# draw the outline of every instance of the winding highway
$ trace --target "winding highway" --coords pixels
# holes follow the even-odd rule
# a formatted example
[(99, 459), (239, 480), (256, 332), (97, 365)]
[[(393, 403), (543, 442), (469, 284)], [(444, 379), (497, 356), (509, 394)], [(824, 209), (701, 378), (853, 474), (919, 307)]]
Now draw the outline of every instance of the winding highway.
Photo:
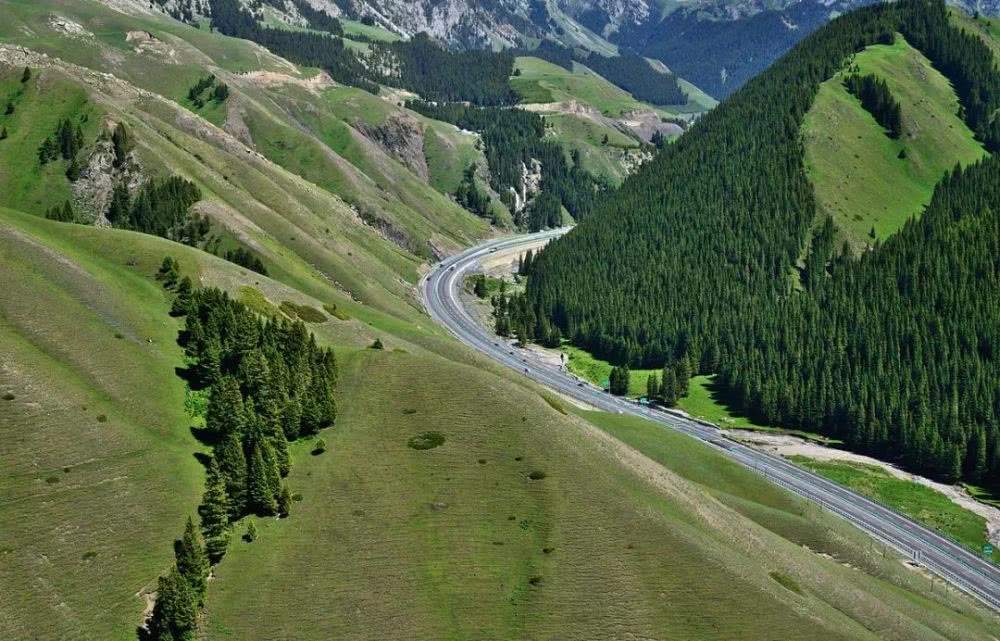
[(458, 299), (466, 274), (475, 271), (481, 261), (501, 252), (514, 252), (560, 236), (566, 228), (486, 242), (442, 261), (423, 277), (419, 285), (425, 306), (432, 318), (443, 325), (461, 341), (525, 376), (562, 394), (608, 412), (634, 414), (702, 441), (778, 485), (844, 518), (873, 537), (996, 610), (1000, 612), (1000, 568), (958, 544), (890, 509), (779, 457), (727, 438), (718, 427), (674, 412), (643, 406), (631, 401), (613, 396), (594, 386), (581, 382), (566, 371), (532, 357), (528, 351), (515, 348), (509, 341), (498, 337), (475, 321)]

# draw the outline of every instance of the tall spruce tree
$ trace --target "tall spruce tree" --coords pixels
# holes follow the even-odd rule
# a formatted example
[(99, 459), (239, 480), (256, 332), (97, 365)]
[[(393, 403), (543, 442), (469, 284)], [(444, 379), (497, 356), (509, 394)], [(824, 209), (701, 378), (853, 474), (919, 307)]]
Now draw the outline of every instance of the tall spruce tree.
[(201, 521), (201, 529), (205, 544), (205, 551), (210, 563), (217, 563), (224, 555), (227, 549), (230, 537), (229, 516), (229, 506), (224, 479), (214, 456), (209, 463), (206, 480), (206, 487), (199, 510)]
[(188, 517), (182, 538), (174, 543), (177, 570), (184, 579), (188, 582), (195, 600), (199, 605), (203, 604), (206, 589), (209, 569), (209, 563), (205, 552), (202, 538), (192, 519)]
[(277, 507), (269, 471), (267, 467), (267, 459), (273, 457), (264, 457), (264, 449), (268, 447), (265, 442), (255, 441), (251, 447), (248, 470), (248, 490), (249, 506), (252, 511), (259, 515), (271, 515), (275, 513)]
[(228, 498), (229, 511), (231, 518), (237, 519), (245, 513), (248, 503), (248, 468), (247, 463), (239, 435), (231, 434), (224, 437), (216, 444), (214, 456), (225, 484), (226, 494)]
[(221, 438), (232, 434), (241, 438), (245, 428), (247, 419), (244, 403), (239, 384), (233, 376), (222, 376), (212, 385), (206, 413), (206, 427)]
[(197, 622), (197, 602), (189, 583), (179, 572), (175, 565), (168, 575), (159, 578), (156, 599), (149, 624), (149, 630), (152, 638), (161, 641), (190, 641), (194, 638)]

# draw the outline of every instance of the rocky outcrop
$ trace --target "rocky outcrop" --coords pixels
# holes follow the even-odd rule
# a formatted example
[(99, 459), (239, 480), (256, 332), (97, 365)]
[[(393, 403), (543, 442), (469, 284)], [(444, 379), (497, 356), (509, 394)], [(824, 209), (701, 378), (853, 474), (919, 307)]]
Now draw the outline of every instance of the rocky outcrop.
[(362, 122), (356, 123), (356, 128), (366, 137), (388, 154), (402, 163), (423, 180), (427, 181), (429, 174), (427, 163), (424, 154), (424, 139), (423, 130), (418, 121), (410, 115), (403, 113), (399, 113), (390, 116), (382, 123), (378, 125), (372, 125)]
[(119, 184), (124, 184), (132, 196), (136, 194), (145, 180), (141, 165), (134, 151), (130, 152), (121, 166), (116, 166), (114, 148), (110, 139), (102, 138), (96, 144), (86, 161), (77, 180), (72, 183), (72, 191), (75, 210), (87, 219), (98, 225), (108, 225), (106, 213), (110, 204), (114, 187)]
[(542, 166), (539, 160), (531, 158), (530, 161), (530, 166), (522, 163), (522, 169), (520, 183), (520, 191), (512, 187), (509, 188), (513, 198), (514, 203), (513, 208), (514, 213), (521, 212), (528, 204), (533, 196), (537, 194), (540, 190), (542, 175)]
[(160, 60), (176, 63), (176, 50), (166, 43), (156, 37), (148, 31), (140, 30), (126, 32), (126, 42), (132, 44), (136, 53), (155, 57)]

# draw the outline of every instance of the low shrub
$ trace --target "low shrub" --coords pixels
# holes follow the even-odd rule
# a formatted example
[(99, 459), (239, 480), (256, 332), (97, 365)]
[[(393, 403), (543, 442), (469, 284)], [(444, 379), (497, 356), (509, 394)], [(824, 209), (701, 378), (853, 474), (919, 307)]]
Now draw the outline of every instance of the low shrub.
[(434, 431), (427, 431), (410, 438), (407, 443), (410, 448), (417, 450), (429, 450), (443, 445), (445, 441), (445, 437), (442, 433)]

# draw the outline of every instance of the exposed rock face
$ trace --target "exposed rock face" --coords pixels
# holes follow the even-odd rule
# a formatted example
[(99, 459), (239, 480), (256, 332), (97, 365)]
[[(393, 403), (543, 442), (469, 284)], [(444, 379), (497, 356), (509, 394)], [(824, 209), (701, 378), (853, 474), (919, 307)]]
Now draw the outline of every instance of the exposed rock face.
[(515, 213), (521, 212), (528, 204), (533, 196), (537, 194), (540, 190), (542, 175), (542, 167), (541, 162), (533, 158), (530, 161), (530, 167), (522, 162), (522, 170), (519, 191), (511, 187), (509, 192), (513, 195), (514, 204), (513, 209)]
[(470, 48), (519, 46), (524, 35), (537, 36), (547, 32), (547, 14), (543, 4), (526, 0), (497, 0), (487, 3), (474, 0), (343, 0), (338, 3), (346, 8), (346, 14), (354, 18), (369, 17), (382, 27), (404, 36), (410, 36), (424, 32), (453, 46)]
[(113, 146), (110, 140), (102, 139), (98, 141), (82, 169), (79, 177), (72, 185), (74, 208), (97, 225), (109, 225), (106, 215), (116, 184), (124, 184), (131, 195), (135, 195), (145, 181), (141, 166), (134, 151), (130, 152), (120, 167), (115, 167), (115, 155)]
[(77, 37), (92, 38), (94, 35), (81, 25), (67, 18), (52, 14), (49, 18), (49, 24), (51, 28), (69, 37)]
[(635, 173), (640, 167), (654, 157), (654, 153), (650, 150), (646, 148), (623, 149), (618, 161), (622, 169), (625, 176)]
[(424, 146), (424, 139), (423, 130), (418, 121), (407, 114), (400, 113), (389, 117), (380, 125), (375, 126), (362, 123), (355, 124), (357, 129), (376, 144), (388, 154), (398, 160), (426, 182), (429, 172), (423, 150)]

